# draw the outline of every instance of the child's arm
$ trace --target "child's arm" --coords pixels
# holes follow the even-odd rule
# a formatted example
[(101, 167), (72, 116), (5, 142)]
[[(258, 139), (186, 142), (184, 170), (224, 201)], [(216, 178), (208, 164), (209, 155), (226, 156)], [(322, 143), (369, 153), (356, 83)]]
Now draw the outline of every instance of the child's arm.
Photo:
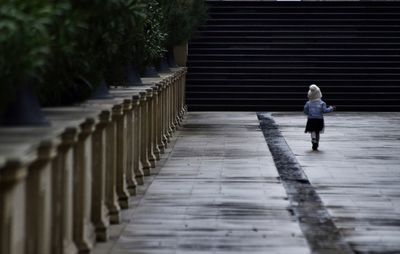
[(329, 113), (333, 111), (334, 111), (334, 107), (330, 106), (331, 107), (327, 107), (325, 101), (324, 103), (323, 101), (322, 106), (323, 113)]
[(304, 107), (304, 111), (303, 109), (304, 114), (308, 115), (309, 113), (309, 103), (307, 102)]

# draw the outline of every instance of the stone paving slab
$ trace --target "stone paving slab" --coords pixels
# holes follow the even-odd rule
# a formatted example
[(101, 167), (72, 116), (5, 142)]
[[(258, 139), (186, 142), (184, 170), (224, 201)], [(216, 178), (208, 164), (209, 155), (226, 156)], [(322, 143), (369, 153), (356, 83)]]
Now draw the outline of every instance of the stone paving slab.
[(325, 133), (321, 135), (320, 151), (312, 151), (309, 135), (304, 133), (306, 118), (302, 113), (276, 113), (272, 114), (281, 131), (309, 179), (324, 203), (344, 237), (357, 253), (400, 253), (400, 113), (350, 113), (336, 112), (325, 116)]
[(288, 210), (289, 203), (266, 143), (260, 130), (258, 121), (255, 113), (237, 112), (233, 113), (221, 112), (190, 112), (183, 126), (178, 132), (178, 138), (169, 157), (142, 197), (136, 200), (129, 214), (129, 219), (118, 240), (110, 247), (111, 251), (102, 253), (124, 254), (133, 253), (137, 254), (192, 253), (213, 253), (217, 254), (230, 253), (269, 253), (296, 254), (309, 253), (309, 249), (297, 222)]

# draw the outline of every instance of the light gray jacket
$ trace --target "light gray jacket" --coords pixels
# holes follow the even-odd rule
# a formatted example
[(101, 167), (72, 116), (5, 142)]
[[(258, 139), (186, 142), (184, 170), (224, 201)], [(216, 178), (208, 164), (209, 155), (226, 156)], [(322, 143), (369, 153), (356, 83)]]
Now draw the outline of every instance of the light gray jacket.
[(325, 113), (329, 113), (333, 111), (333, 107), (327, 107), (326, 103), (320, 99), (316, 99), (316, 100), (308, 100), (304, 107), (304, 112), (307, 116), (308, 114), (308, 119), (323, 119), (323, 114)]

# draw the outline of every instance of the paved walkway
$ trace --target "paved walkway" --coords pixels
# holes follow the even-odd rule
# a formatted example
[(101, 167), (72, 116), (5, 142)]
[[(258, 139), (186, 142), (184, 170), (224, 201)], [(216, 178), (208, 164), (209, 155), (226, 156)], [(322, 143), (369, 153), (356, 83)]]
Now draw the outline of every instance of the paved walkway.
[[(285, 191), (278, 179), (278, 175), (263, 135), (259, 129), (258, 121), (255, 113), (228, 113), (190, 113), (179, 133), (174, 149), (142, 199), (130, 205), (134, 208), (129, 221), (116, 244), (111, 249), (112, 254), (150, 254), (179, 253), (183, 254), (200, 253), (243, 253), (262, 254), (269, 253), (296, 254), (309, 253), (308, 247), (298, 224), (287, 209), (289, 205)], [(100, 244), (96, 249), (106, 249)]]
[(358, 253), (400, 253), (400, 113), (349, 113), (337, 112), (325, 116), (326, 127), (325, 133), (321, 135), (320, 151), (312, 152), (309, 134), (304, 134), (305, 118), (301, 113), (280, 113), (272, 114), (282, 133), (309, 179), (311, 183), (315, 188), (345, 239)]
[[(97, 245), (94, 254), (149, 254), (180, 253), (184, 254), (199, 253), (277, 253), (294, 254), (310, 253), (308, 245), (292, 210), (285, 191), (262, 133), (255, 113), (200, 112), (188, 114), (183, 126), (179, 131), (172, 150), (168, 150), (169, 156), (139, 190), (139, 195), (131, 200), (130, 209), (123, 212), (124, 224), (112, 227), (112, 241)], [(400, 253), (400, 113), (347, 113), (337, 112), (326, 116), (326, 131), (321, 137), (320, 151), (312, 151), (308, 133), (304, 134), (305, 117), (300, 113), (276, 113), (272, 114), (283, 135), (336, 225), (345, 240), (358, 253)], [(319, 253), (337, 253), (327, 250)]]

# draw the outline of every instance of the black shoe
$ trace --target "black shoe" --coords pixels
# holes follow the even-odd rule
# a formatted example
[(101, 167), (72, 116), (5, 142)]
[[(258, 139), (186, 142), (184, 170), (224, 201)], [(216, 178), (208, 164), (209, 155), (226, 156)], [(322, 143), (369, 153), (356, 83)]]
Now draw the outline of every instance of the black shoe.
[(314, 151), (318, 150), (318, 143), (313, 143), (312, 146), (312, 148)]

